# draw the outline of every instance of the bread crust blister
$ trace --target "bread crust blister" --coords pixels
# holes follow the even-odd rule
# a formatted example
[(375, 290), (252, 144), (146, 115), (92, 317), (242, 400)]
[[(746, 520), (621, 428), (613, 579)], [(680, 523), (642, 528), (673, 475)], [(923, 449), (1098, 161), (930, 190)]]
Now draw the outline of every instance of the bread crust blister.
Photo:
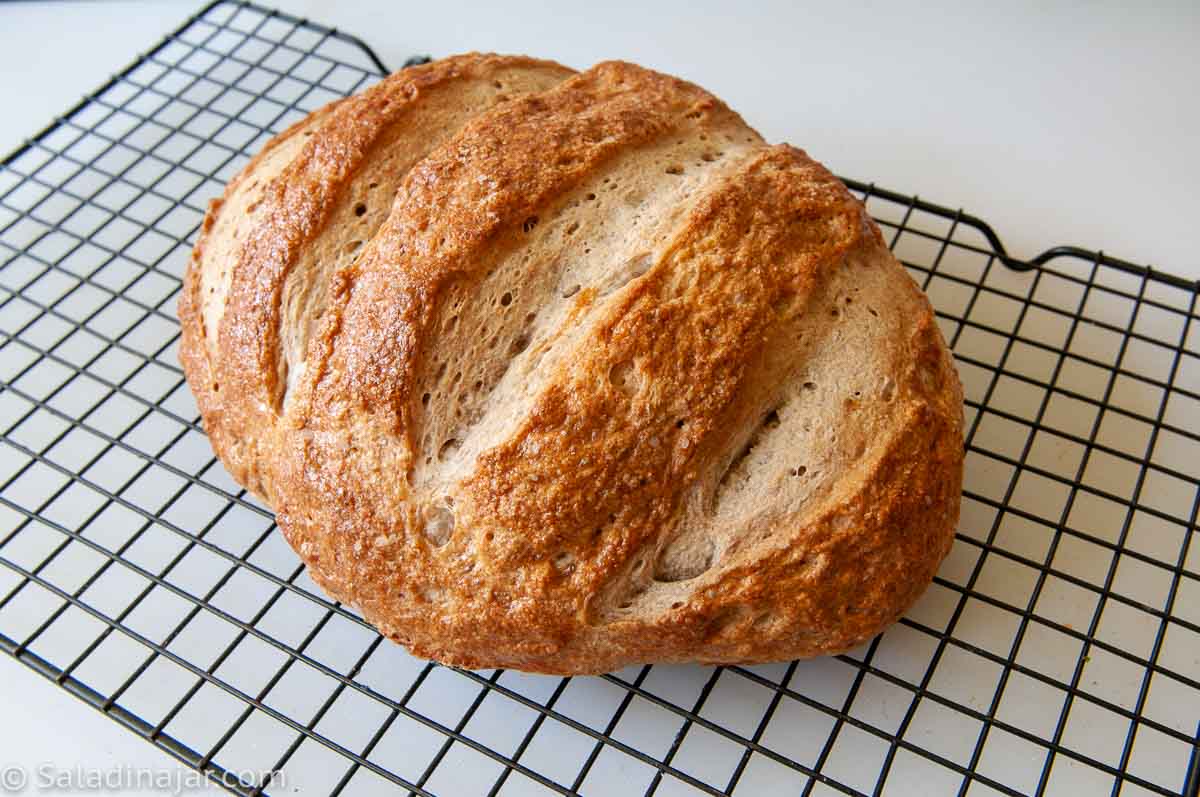
[(581, 73), (534, 59), (470, 54), (404, 70), (297, 123), (268, 144), (210, 207), (180, 297), (181, 357), (214, 449), (235, 479), (273, 506), (283, 533), (321, 587), (416, 654), (456, 665), (562, 673), (604, 672), (637, 662), (782, 660), (847, 650), (894, 621), (924, 590), (954, 539), (962, 479), (962, 391), (927, 299), (890, 253), (863, 207), (828, 171), (794, 147), (768, 145), (722, 102), (689, 83), (622, 62), (606, 62)]

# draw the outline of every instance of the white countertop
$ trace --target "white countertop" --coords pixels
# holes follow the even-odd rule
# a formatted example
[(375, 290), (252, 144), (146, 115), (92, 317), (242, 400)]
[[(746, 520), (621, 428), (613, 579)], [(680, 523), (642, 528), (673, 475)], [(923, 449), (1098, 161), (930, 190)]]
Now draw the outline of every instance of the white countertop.
[[(1200, 261), (1189, 241), (1200, 217), (1200, 110), (1195, 86), (1200, 77), (1200, 5), (1183, 3), (1149, 12), (1121, 6), (1044, 8), (1041, 4), (910, 5), (891, 11), (844, 8), (838, 4), (763, 3), (751, 11), (730, 3), (539, 4), (517, 0), (467, 10), (451, 3), (324, 3), (311, 0), (278, 0), (278, 7), (363, 36), (392, 68), (414, 53), (441, 55), (472, 49), (535, 53), (581, 68), (604, 58), (626, 58), (692, 79), (721, 96), (770, 139), (799, 144), (838, 173), (969, 211), (991, 223), (1012, 254), (1025, 258), (1056, 244), (1078, 244), (1200, 280)], [(0, 116), (0, 152), (9, 152), (200, 7), (193, 2), (0, 3), (0, 71), (7, 111)], [(55, 760), (62, 766), (163, 766), (163, 755), (12, 661), (0, 655), (0, 765)]]

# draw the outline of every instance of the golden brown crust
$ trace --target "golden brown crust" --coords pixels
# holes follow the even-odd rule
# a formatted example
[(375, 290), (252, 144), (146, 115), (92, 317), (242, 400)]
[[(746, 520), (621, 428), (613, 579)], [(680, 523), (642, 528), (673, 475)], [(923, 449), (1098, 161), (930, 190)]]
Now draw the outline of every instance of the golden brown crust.
[[(258, 430), (271, 427), (277, 418), (285, 376), (280, 350), (280, 305), (285, 279), (303, 249), (327, 223), (349, 180), (392, 128), (404, 125), (406, 117), (419, 112), (432, 92), (470, 82), (491, 82), (499, 71), (524, 69), (549, 75), (549, 86), (571, 73), (563, 66), (535, 59), (471, 54), (403, 70), (358, 95), (332, 103), (290, 127), (259, 153), (227, 188), (223, 198), (210, 205), (196, 248), (179, 309), (184, 330), (180, 353), (195, 392), (216, 450), (238, 480), (270, 501), (273, 497), (269, 479), (261, 470)], [(233, 275), (224, 310), (238, 321), (221, 325), (220, 330), (207, 330), (199, 323), (198, 264), (209, 245), (209, 235), (222, 205), (257, 168), (270, 151), (300, 133), (311, 136), (299, 154), (261, 192), (252, 229), (233, 250), (235, 261), (228, 266)], [(411, 141), (418, 154), (438, 143), (435, 135)], [(205, 356), (205, 338), (216, 338), (217, 359)], [(217, 395), (223, 389), (232, 400)]]
[(211, 361), (207, 338), (216, 331), (206, 329), (202, 309), (202, 266), (218, 216), (231, 198), (269, 156), (304, 131), (320, 124), (345, 101), (333, 102), (293, 124), (268, 142), (227, 186), (221, 197), (210, 200), (186, 273), (178, 307), (181, 326), (180, 359), (204, 420), (207, 432), (214, 449), (239, 481), (246, 482), (245, 470), (231, 438), (237, 434), (224, 421), (224, 406), (219, 395), (220, 384), (217, 376), (219, 364)]
[[(642, 661), (761, 661), (843, 651), (876, 633), (916, 600), (949, 548), (958, 512), (962, 465), (962, 390), (926, 299), (890, 255), (862, 207), (825, 169), (791, 146), (768, 147), (728, 108), (694, 85), (623, 63), (606, 63), (568, 79), (562, 68), (524, 59), (466, 56), (403, 72), (334, 110), (266, 191), (255, 234), (238, 250), (214, 359), (209, 355), (196, 296), (217, 204), (205, 224), (180, 305), (185, 337), (181, 356), (217, 451), (237, 478), (272, 502), (285, 535), (321, 586), (418, 654), (469, 667), (502, 666), (545, 672), (601, 672)], [(355, 257), (323, 272), (319, 321), (286, 313), (283, 285), (361, 162), (381, 159), (381, 129), (391, 126), (387, 147), (404, 147), (420, 124), (419, 98), (460, 75), (487, 82), (497, 69), (542, 74), (546, 87), (487, 107), (412, 161), (396, 184), (394, 204)], [(298, 359), (287, 360), (280, 332), (309, 324)], [(570, 287), (574, 267), (591, 281)]]

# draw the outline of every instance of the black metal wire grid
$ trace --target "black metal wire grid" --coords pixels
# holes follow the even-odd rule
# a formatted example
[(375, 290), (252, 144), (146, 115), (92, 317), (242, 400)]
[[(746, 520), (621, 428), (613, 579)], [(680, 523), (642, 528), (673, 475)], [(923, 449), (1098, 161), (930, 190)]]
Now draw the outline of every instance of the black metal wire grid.
[[(317, 590), (274, 529), (271, 513), (233, 483), (212, 456), (177, 361), (176, 294), (205, 203), (265, 140), (308, 111), (377, 80), (383, 63), (353, 37), (247, 3), (216, 1), (5, 160), (0, 171), (0, 617), (0, 649), (233, 792), (475, 794), (575, 793), (714, 794), (1196, 794), (1200, 673), (1200, 544), (1194, 544), (1200, 495), (1200, 337), (1196, 285), (1078, 249), (1051, 250), (1029, 264), (1010, 259), (987, 224), (965, 214), (854, 182), (912, 274), (932, 297), (956, 356), (967, 394), (968, 464), (962, 523), (955, 547), (929, 592), (901, 623), (860, 649), (836, 658), (756, 667), (642, 667), (597, 678), (547, 678), (502, 671), (458, 671), (413, 659)], [(279, 773), (263, 782), (238, 779), (247, 771)]]

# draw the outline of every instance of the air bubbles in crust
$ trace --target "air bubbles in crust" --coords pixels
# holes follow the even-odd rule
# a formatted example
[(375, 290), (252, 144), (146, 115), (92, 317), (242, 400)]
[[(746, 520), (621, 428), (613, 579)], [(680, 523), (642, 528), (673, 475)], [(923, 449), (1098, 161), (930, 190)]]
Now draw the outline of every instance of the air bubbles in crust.
[(609, 381), (615, 388), (625, 395), (629, 395), (636, 391), (637, 383), (637, 377), (635, 371), (635, 367), (633, 361), (623, 361), (612, 366), (609, 373)]
[(687, 581), (695, 578), (706, 572), (712, 567), (715, 554), (715, 545), (710, 537), (683, 537), (672, 542), (663, 549), (655, 563), (653, 576), (655, 581), (667, 583)]
[(442, 547), (448, 542), (455, 529), (455, 518), (453, 512), (453, 500), (447, 497), (425, 508), (422, 533), (426, 540), (435, 547)]
[(730, 632), (745, 620), (745, 609), (738, 607), (729, 607), (719, 611), (708, 623), (708, 633), (712, 636), (718, 636)]
[(460, 448), (460, 441), (455, 438), (450, 438), (443, 442), (438, 451), (438, 460), (444, 461)]
[(513, 356), (519, 355), (527, 349), (530, 343), (530, 337), (528, 333), (523, 333), (514, 338), (510, 346), (510, 354)]

